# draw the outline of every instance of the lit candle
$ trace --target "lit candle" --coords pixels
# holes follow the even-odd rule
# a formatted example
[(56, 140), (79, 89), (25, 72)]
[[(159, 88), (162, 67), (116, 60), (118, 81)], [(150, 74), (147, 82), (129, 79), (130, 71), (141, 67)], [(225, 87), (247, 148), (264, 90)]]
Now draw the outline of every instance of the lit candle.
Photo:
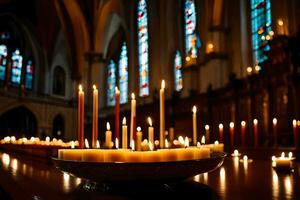
[(194, 105), (192, 109), (193, 115), (193, 143), (196, 147), (197, 141), (197, 107), (195, 106)]
[(131, 98), (131, 114), (130, 129), (130, 141), (131, 141), (135, 139), (134, 133), (136, 129), (135, 126), (136, 128), (136, 104), (135, 95), (133, 92), (131, 95), (132, 100)]
[(92, 133), (92, 148), (97, 148), (98, 131), (98, 88), (97, 90), (96, 85), (93, 85), (93, 110)]
[(234, 122), (230, 122), (229, 127), (230, 125), (230, 145), (233, 150), (234, 144)]
[(83, 93), (82, 85), (79, 85), (78, 100), (78, 136), (79, 148), (81, 148), (81, 150), (84, 146), (84, 91)]
[(245, 141), (246, 127), (246, 123), (247, 122), (243, 121), (241, 123), (241, 132), (242, 146), (245, 146)]
[(112, 132), (110, 130), (110, 125), (108, 121), (106, 125), (107, 131), (105, 133), (105, 140), (106, 148), (111, 148), (112, 138)]
[(91, 148), (89, 146), (89, 143), (87, 139), (85, 139), (85, 148), (87, 149)]
[(219, 125), (219, 137), (221, 144), (223, 141), (223, 125), (221, 122)]
[(241, 155), (236, 148), (232, 154), (233, 157), (237, 157)]
[(254, 140), (254, 146), (257, 147), (258, 145), (258, 121), (259, 120), (255, 119), (253, 121), (253, 126)]
[(205, 130), (206, 134), (205, 135), (206, 143), (209, 143), (210, 135), (210, 129), (209, 125), (205, 125)]
[(201, 140), (201, 144), (205, 144), (206, 143), (206, 139), (205, 136), (202, 136)]
[(119, 87), (115, 87), (115, 136), (119, 141), (120, 137), (120, 132), (119, 134), (120, 128), (119, 129), (120, 120), (120, 92), (118, 88)]
[(136, 149), (137, 151), (141, 151), (142, 150), (141, 146), (142, 148), (141, 144), (142, 146), (142, 136), (141, 127), (137, 127), (137, 131), (136, 136), (137, 134), (136, 141)]
[(151, 142), (152, 145), (154, 142), (154, 129), (152, 125), (152, 121), (150, 117), (148, 117), (148, 121), (149, 125), (148, 130), (148, 138), (149, 142)]
[(297, 125), (297, 121), (294, 119), (292, 123), (293, 125), (293, 129), (294, 141), (295, 147), (298, 147), (298, 141), (299, 143), (298, 139), (299, 141), (298, 132)]
[(285, 153), (283, 152), (282, 152), (280, 157), (272, 157), (272, 160), (276, 162), (275, 163), (276, 168), (283, 169), (290, 169), (292, 166), (292, 160), (296, 159), (294, 158), (293, 157), (292, 152), (289, 152), (288, 157), (285, 157)]
[(273, 132), (274, 146), (277, 146), (277, 119), (275, 118), (274, 117), (272, 121), (273, 123)]
[(118, 149), (119, 149), (119, 139), (117, 137), (115, 140), (115, 148)]
[(126, 119), (124, 116), (122, 123), (122, 147), (123, 149), (127, 149), (127, 142), (128, 144), (127, 139), (127, 130)]
[(160, 96), (160, 148), (164, 148), (165, 131), (165, 113), (164, 98), (165, 82), (163, 79), (161, 83)]

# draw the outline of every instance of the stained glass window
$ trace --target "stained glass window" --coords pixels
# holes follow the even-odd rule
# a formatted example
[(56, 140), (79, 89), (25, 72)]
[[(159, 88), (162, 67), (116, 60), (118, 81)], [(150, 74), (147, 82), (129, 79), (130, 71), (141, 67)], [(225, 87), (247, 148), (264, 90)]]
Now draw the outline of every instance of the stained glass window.
[(270, 0), (251, 0), (251, 14), (252, 34), (252, 38), (253, 58), (255, 63), (260, 63), (266, 60), (267, 58), (264, 52), (270, 50), (270, 46), (268, 44), (267, 38), (271, 36), (269, 36), (271, 29), (272, 31), (271, 22), (272, 22), (271, 15), (271, 4)]
[(12, 68), (11, 79), (12, 85), (17, 86), (19, 85), (21, 81), (22, 69), (22, 62), (23, 58), (20, 54), (20, 51), (17, 49), (13, 52), (12, 57)]
[(30, 89), (32, 89), (33, 83), (33, 75), (34, 71), (33, 64), (31, 60), (28, 60), (26, 67), (25, 82), (25, 88)]
[(174, 65), (174, 71), (175, 87), (176, 91), (181, 91), (181, 90), (183, 87), (182, 69), (182, 58), (179, 51), (177, 51), (175, 56)]
[(189, 55), (189, 53), (192, 57), (196, 58), (197, 56), (197, 48), (200, 48), (201, 44), (200, 39), (197, 37), (196, 32), (196, 12), (194, 0), (186, 0), (185, 3), (184, 12), (185, 10), (185, 44), (186, 54)]
[(116, 66), (113, 60), (110, 60), (108, 66), (107, 84), (107, 104), (108, 106), (112, 106), (115, 105), (115, 96), (116, 78)]
[(137, 18), (138, 32), (138, 48), (139, 68), (139, 95), (141, 96), (145, 96), (149, 95), (149, 56), (148, 35), (148, 20), (147, 7), (146, 0), (139, 0), (138, 3), (138, 10), (137, 8), (138, 14)]
[(122, 46), (121, 51), (119, 62), (119, 79), (120, 97), (120, 103), (122, 104), (127, 102), (128, 100), (128, 57), (126, 43), (124, 42)]
[(7, 49), (6, 45), (0, 45), (0, 81), (4, 81), (6, 76), (7, 59)]

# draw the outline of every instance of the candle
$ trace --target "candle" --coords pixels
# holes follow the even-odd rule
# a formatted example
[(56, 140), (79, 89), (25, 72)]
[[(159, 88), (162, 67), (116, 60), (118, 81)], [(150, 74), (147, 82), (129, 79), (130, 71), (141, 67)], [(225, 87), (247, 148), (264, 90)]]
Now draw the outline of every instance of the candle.
[(137, 131), (136, 136), (137, 134), (136, 141), (136, 149), (137, 151), (141, 151), (142, 150), (141, 146), (142, 142), (142, 136), (141, 127), (137, 127)]
[(127, 143), (128, 145), (127, 138), (127, 130), (126, 119), (124, 116), (122, 123), (122, 147), (123, 149), (127, 149)]
[(211, 144), (212, 147), (211, 148), (212, 152), (223, 152), (224, 150), (224, 144), (221, 143), (221, 144), (217, 141), (216, 140), (212, 146)]
[(245, 141), (246, 127), (246, 123), (247, 122), (243, 121), (241, 123), (241, 132), (242, 146), (245, 146)]
[(92, 133), (92, 148), (97, 148), (96, 145), (97, 147), (98, 131), (98, 88), (97, 90), (96, 85), (93, 85), (93, 110)]
[(206, 140), (205, 136), (203, 135), (201, 139), (201, 144), (205, 144)]
[(233, 149), (234, 143), (234, 122), (230, 122), (229, 127), (230, 125), (230, 145), (231, 149)]
[(82, 85), (79, 85), (78, 100), (78, 136), (79, 148), (81, 148), (81, 150), (84, 146), (84, 91), (83, 93)]
[(107, 152), (106, 150), (94, 149), (85, 149), (87, 150), (82, 150), (81, 155), (82, 155), (81, 159), (82, 161), (91, 162), (103, 162), (104, 160), (104, 156), (105, 152)]
[(192, 110), (193, 114), (193, 143), (196, 147), (197, 141), (197, 107), (195, 106), (194, 105)]
[(293, 131), (294, 139), (294, 143), (295, 147), (298, 147), (299, 138), (298, 135), (297, 122), (295, 119), (292, 121), (293, 127)]
[(219, 137), (221, 144), (223, 141), (223, 125), (221, 122), (219, 125)]
[(110, 126), (109, 122), (107, 122), (106, 127), (107, 127), (107, 131), (105, 133), (105, 142), (106, 148), (111, 148), (112, 138), (112, 132), (110, 130)]
[(210, 135), (210, 129), (209, 125), (205, 125), (205, 130), (206, 134), (205, 135), (206, 143), (209, 143)]
[(254, 146), (257, 147), (258, 145), (258, 121), (259, 120), (255, 119), (253, 121), (253, 126), (254, 140)]
[(277, 146), (277, 119), (275, 118), (274, 117), (272, 121), (273, 123), (273, 132), (274, 146)]
[(239, 157), (241, 155), (236, 148), (232, 154), (233, 157)]
[(115, 148), (118, 149), (119, 149), (119, 139), (117, 137), (115, 140)]
[(288, 169), (292, 168), (292, 160), (296, 159), (294, 158), (293, 157), (292, 152), (289, 152), (288, 157), (285, 157), (285, 153), (283, 152), (282, 152), (280, 157), (277, 157), (273, 156), (272, 159), (275, 163), (275, 167), (281, 169)]
[(149, 125), (148, 130), (148, 137), (149, 143), (150, 141), (153, 145), (154, 141), (154, 129), (152, 125), (152, 121), (150, 117), (148, 117), (148, 121)]
[(82, 158), (82, 152), (86, 150), (79, 149), (81, 150), (73, 149), (59, 149), (58, 152), (58, 158), (64, 160), (71, 160), (80, 161)]
[(135, 95), (133, 92), (131, 95), (132, 100), (131, 101), (131, 114), (130, 129), (130, 141), (134, 140), (135, 138), (134, 133), (136, 125), (136, 104)]
[(96, 148), (99, 149), (100, 149), (100, 143), (98, 139), (96, 143)]
[(164, 148), (165, 130), (165, 113), (164, 98), (165, 82), (163, 79), (161, 83), (160, 96), (160, 148)]
[(119, 87), (115, 87), (115, 136), (119, 141), (120, 137), (120, 132), (119, 134), (120, 128), (119, 129), (120, 120), (120, 92), (118, 88)]

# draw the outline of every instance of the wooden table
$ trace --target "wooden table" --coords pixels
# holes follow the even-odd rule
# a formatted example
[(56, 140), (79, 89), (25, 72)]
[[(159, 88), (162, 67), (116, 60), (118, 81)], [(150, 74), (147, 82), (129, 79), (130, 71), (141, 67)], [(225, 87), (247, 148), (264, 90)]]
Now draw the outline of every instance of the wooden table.
[(172, 198), (179, 199), (262, 199), (300, 199), (300, 163), (296, 162), (294, 172), (290, 173), (278, 173), (272, 168), (270, 160), (258, 160), (254, 159), (252, 163), (245, 164), (234, 158), (228, 157), (221, 168), (209, 173), (198, 175), (185, 182), (172, 185), (157, 185), (146, 183), (114, 185), (93, 184), (79, 178), (73, 177), (63, 173), (55, 168), (49, 161), (39, 159), (39, 161), (33, 157), (26, 157), (9, 153), (0, 152), (0, 199), (63, 199), (156, 199), (160, 197), (168, 199)]

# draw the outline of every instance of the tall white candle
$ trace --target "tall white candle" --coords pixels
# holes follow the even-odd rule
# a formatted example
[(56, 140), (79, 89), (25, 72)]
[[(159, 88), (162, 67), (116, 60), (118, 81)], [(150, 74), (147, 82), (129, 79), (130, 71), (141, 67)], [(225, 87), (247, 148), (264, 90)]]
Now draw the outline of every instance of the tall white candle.
[(130, 140), (131, 142), (134, 138), (133, 139), (135, 130), (136, 122), (136, 104), (135, 95), (133, 92), (131, 95), (132, 100), (131, 101), (131, 114), (130, 129)]
[(112, 136), (112, 132), (110, 130), (110, 126), (109, 122), (107, 122), (106, 127), (107, 127), (107, 131), (105, 132), (105, 136), (106, 140), (105, 138), (105, 143), (107, 148), (111, 148)]
[(150, 117), (148, 117), (149, 126), (148, 129), (148, 137), (149, 143), (150, 141), (153, 145), (154, 143), (154, 129), (152, 125), (152, 121)]
[(92, 148), (97, 148), (96, 145), (97, 147), (98, 131), (98, 90), (96, 86), (97, 85), (93, 85), (93, 117), (92, 121), (93, 119), (92, 126)]
[(141, 127), (137, 127), (137, 131), (136, 135), (137, 133), (136, 142), (136, 149), (137, 151), (141, 151), (142, 150), (141, 146), (142, 148), (141, 144), (142, 146), (142, 136)]
[(194, 105), (192, 110), (193, 114), (193, 143), (196, 147), (197, 143), (197, 107), (195, 106)]
[(124, 117), (122, 121), (122, 147), (123, 149), (127, 149), (127, 142), (128, 144), (127, 139), (127, 131), (126, 118)]
[(206, 143), (209, 144), (210, 142), (210, 129), (209, 125), (205, 125), (205, 133)]
[(164, 99), (165, 82), (163, 79), (161, 83), (160, 96), (160, 148), (164, 148), (165, 130), (165, 110)]

